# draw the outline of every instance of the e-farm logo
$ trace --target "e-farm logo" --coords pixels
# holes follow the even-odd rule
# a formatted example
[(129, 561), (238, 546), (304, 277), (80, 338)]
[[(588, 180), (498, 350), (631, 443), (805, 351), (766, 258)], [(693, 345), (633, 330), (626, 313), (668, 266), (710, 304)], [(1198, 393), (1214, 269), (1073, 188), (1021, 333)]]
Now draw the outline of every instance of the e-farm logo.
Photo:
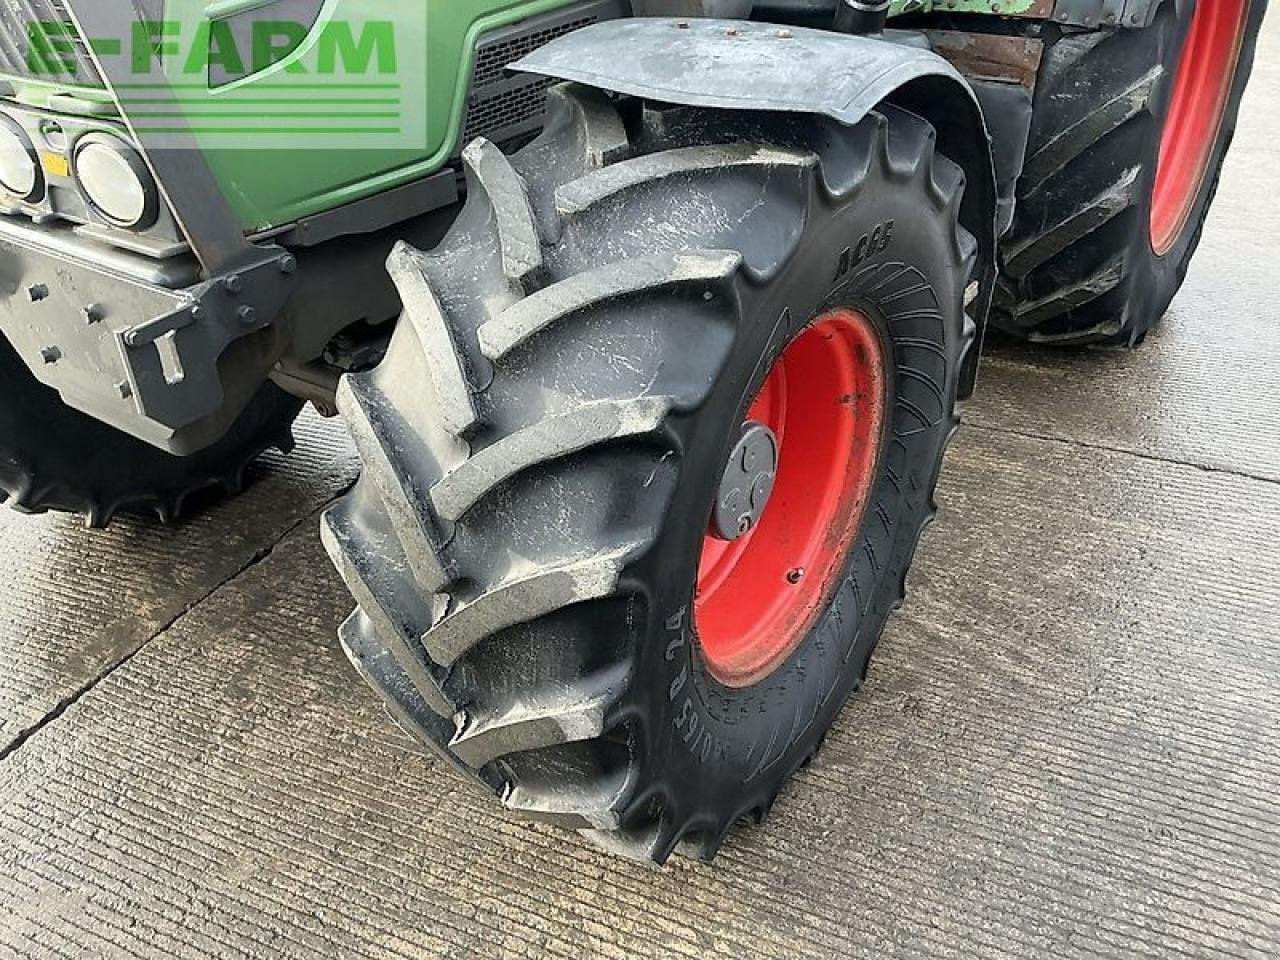
[(214, 148), (315, 147), (401, 149), (425, 142), (425, 122), (421, 104), (411, 111), (403, 97), (406, 90), (423, 91), (426, 86), (425, 44), (403, 44), (397, 21), (332, 19), (317, 25), (277, 19), (177, 21), (135, 20), (118, 36), (81, 37), (74, 24), (60, 21), (34, 21), (28, 30), (27, 68), (33, 78), (84, 82), (94, 68), (87, 51), (101, 64), (115, 94), (137, 134), (151, 136), (152, 146), (164, 146), (164, 134), (193, 133)]

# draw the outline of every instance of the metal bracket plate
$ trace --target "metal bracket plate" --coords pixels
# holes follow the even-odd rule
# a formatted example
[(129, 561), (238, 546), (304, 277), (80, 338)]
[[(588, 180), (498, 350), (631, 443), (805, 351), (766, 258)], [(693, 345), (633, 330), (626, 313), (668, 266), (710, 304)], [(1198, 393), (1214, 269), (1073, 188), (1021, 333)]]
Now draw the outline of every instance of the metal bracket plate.
[(65, 249), (49, 246), (38, 233), (0, 221), (0, 330), (41, 381), (59, 392), (68, 405), (160, 446), (175, 432), (218, 410), (224, 398), (217, 360), (234, 340), (269, 326), (292, 293), (295, 260), (281, 248), (261, 248), (258, 260), (233, 274), (181, 290), (170, 290), (66, 255)]

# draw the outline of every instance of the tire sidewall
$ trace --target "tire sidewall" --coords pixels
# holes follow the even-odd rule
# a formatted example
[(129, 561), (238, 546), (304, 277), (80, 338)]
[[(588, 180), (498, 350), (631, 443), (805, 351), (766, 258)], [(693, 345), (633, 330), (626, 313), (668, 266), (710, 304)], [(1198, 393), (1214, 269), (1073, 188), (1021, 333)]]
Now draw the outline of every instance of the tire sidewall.
[[(632, 720), (641, 723), (648, 769), (639, 773), (640, 783), (652, 785), (637, 796), (632, 809), (662, 795), (662, 811), (676, 819), (704, 810), (710, 832), (770, 803), (783, 782), (812, 754), (862, 676), (889, 614), (900, 604), (903, 581), (922, 527), (932, 513), (932, 492), (947, 439), (953, 429), (955, 395), (964, 347), (963, 299), (967, 278), (957, 266), (959, 241), (954, 220), (927, 195), (927, 181), (873, 170), (857, 194), (822, 204), (795, 255), (774, 276), (742, 287), (744, 326), (737, 349), (706, 403), (682, 424), (684, 466), (663, 535), (633, 575), (649, 608), (633, 692)], [(883, 341), (887, 384), (886, 427), (871, 500), (833, 596), (800, 646), (777, 671), (754, 687), (731, 690), (709, 673), (697, 642), (693, 593), (701, 547), (721, 473), (736, 432), (775, 359), (820, 314), (838, 306), (859, 310), (871, 320)], [(925, 428), (903, 402), (903, 364), (926, 365), (938, 365), (927, 372), (942, 386)], [(935, 319), (904, 316), (920, 299), (889, 298), (905, 281), (878, 291), (875, 285), (903, 270), (919, 271), (938, 306)], [(847, 270), (848, 252), (891, 222), (892, 237), (886, 248)], [(895, 336), (935, 344), (904, 349), (894, 343)]]

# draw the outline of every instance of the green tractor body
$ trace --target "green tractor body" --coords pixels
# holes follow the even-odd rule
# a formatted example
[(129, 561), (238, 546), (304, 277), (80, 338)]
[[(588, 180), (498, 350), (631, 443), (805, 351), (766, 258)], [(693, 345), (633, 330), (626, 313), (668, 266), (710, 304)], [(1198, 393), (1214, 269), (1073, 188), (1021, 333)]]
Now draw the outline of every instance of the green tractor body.
[[(96, 42), (121, 49), (131, 61), (141, 51), (163, 45), (163, 73), (183, 94), (174, 111), (185, 115), (228, 203), (247, 233), (271, 229), (419, 180), (449, 165), (465, 145), (477, 59), (502, 68), (570, 27), (629, 13), (627, 2), (587, 3), (575, 0), (481, 0), (465, 3), (436, 0), (386, 4), (385, 0), (336, 0), (285, 6), (278, 12), (259, 1), (211, 3), (206, 0), (170, 0), (158, 20), (125, 22)], [(354, 138), (376, 118), (402, 123), (408, 110), (419, 115), (425, 127), (414, 144), (397, 149), (326, 143), (323, 149), (310, 149), (302, 136), (268, 133), (283, 142), (259, 151), (241, 142), (229, 150), (227, 144), (272, 107), (295, 128), (300, 114), (287, 112), (290, 102), (305, 102), (304, 92), (312, 94), (311, 113)], [(84, 83), (92, 66), (80, 63), (79, 75), (56, 79), (59, 52), (55, 35), (41, 65), (29, 46), (21, 48), (35, 69), (6, 75), (18, 102), (55, 113), (82, 108), (87, 115), (100, 116), (118, 106), (109, 83)], [(1036, 0), (946, 0), (936, 5), (949, 13), (1019, 16), (1035, 8)], [(159, 112), (154, 90), (134, 88), (126, 78), (115, 91), (124, 113), (135, 113), (140, 124)], [(242, 79), (224, 86), (209, 85), (210, 65), (229, 64)], [(895, 0), (891, 13), (927, 13), (934, 5), (916, 0)], [(18, 38), (39, 34), (44, 21), (33, 18), (16, 26)], [(520, 104), (506, 109), (526, 112), (522, 122), (541, 118), (540, 104)], [(239, 17), (252, 24), (246, 30), (231, 27)], [(289, 41), (307, 37), (296, 49)], [(140, 70), (132, 83), (147, 79)]]
[[(751, 14), (750, 2), (587, 0), (384, 3), (377, 0), (281, 0), (261, 2), (43, 0), (3, 22), (8, 51), (0, 70), (0, 92), (7, 92), (7, 146), (18, 166), (33, 165), (30, 190), (22, 169), (0, 225), (13, 252), (14, 293), (0, 303), (0, 329), (37, 378), (73, 408), (170, 453), (187, 456), (218, 441), (269, 375), (289, 391), (331, 409), (337, 374), (351, 367), (344, 361), (321, 372), (314, 364), (342, 330), (385, 325), (401, 306), (382, 266), (393, 240), (429, 241), (441, 235), (465, 196), (459, 155), (476, 137), (516, 146), (538, 133), (553, 77), (508, 70), (518, 60), (587, 26), (618, 24), (638, 12), (672, 14), (652, 21), (677, 24), (681, 13)], [(93, 199), (81, 167), (104, 179), (126, 170), (139, 205), (119, 216)], [(797, 24), (829, 25), (836, 4), (817, 0), (757, 12)], [(1012, 75), (1022, 77), (1012, 139), (1026, 135), (1032, 51), (1000, 44), (1019, 59)], [(860, 41), (920, 61), (930, 45), (923, 33), (910, 32), (893, 40)], [(944, 117), (963, 93), (958, 85), (930, 107)], [(866, 71), (855, 71), (831, 89), (853, 93)], [(952, 9), (991, 14), (997, 6), (964, 0)], [(893, 79), (885, 91), (922, 72), (918, 65)], [(77, 159), (96, 140), (97, 164)], [(977, 116), (967, 120), (972, 136), (983, 136)], [(48, 273), (75, 274), (50, 285)], [(801, 97), (784, 108), (809, 109)], [(723, 71), (718, 82), (740, 83)], [(87, 310), (102, 322), (83, 323)]]
[[(50, 50), (43, 68), (8, 77), (21, 103), (64, 111), (80, 106), (89, 115), (115, 112), (117, 103), (145, 126), (159, 111), (147, 70), (133, 70), (134, 55), (163, 44), (163, 74), (182, 95), (172, 111), (185, 116), (225, 198), (246, 232), (263, 231), (376, 194), (438, 172), (459, 153), (480, 38), (527, 18), (573, 5), (565, 0), (486, 0), (466, 4), (435, 0), (390, 5), (380, 0), (347, 0), (299, 5), (308, 11), (298, 19), (258, 2), (209, 4), (206, 0), (170, 0), (161, 20), (129, 20), (95, 41), (123, 50), (134, 78), (123, 77), (113, 92), (111, 82), (83, 82), (97, 73), (88, 62), (79, 65), (79, 76), (55, 79), (58, 50)], [(293, 129), (304, 125), (298, 109), (311, 101), (312, 126), (328, 126), (354, 141), (349, 148), (327, 141), (322, 149), (311, 149), (305, 134), (277, 133), (278, 143), (246, 144), (243, 129), (272, 118)], [(361, 143), (359, 129), (404, 122), (408, 113), (417, 114), (424, 125), (410, 147), (371, 149)], [(238, 79), (216, 86), (209, 82), (212, 67), (231, 66)], [(19, 37), (38, 29), (33, 21), (18, 26)], [(232, 28), (238, 19), (246, 19), (247, 28)], [(307, 38), (292, 48), (291, 38)]]

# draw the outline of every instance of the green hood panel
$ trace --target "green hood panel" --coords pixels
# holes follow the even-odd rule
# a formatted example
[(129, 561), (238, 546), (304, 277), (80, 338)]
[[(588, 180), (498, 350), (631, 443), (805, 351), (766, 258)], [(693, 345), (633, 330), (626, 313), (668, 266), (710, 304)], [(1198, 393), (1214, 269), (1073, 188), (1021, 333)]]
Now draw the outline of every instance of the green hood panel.
[[(437, 172), (458, 152), (477, 43), (484, 34), (530, 17), (572, 6), (577, 0), (166, 0), (164, 26), (121, 28), (119, 37), (88, 39), (123, 58), (151, 43), (164, 52), (164, 71), (178, 103), (164, 103), (165, 93), (143, 85), (119, 85), (115, 91), (135, 128), (147, 129), (183, 121), (192, 129), (224, 194), (247, 233), (264, 230), (349, 203)], [(72, 94), (86, 111), (111, 99), (106, 91), (57, 81), (57, 72), (36, 72), (36, 77), (11, 77), (18, 100), (63, 111), (75, 108), (49, 100), (54, 94)], [(238, 16), (250, 21), (266, 19), (295, 31), (294, 50), (258, 62), (257, 36), (245, 29), (221, 44)], [(274, 128), (268, 136), (253, 131), (264, 123)], [(181, 191), (182, 184), (165, 184), (170, 191)], [(320, 125), (328, 132), (308, 137)], [(58, 56), (55, 37), (50, 56)]]
[[(425, 76), (425, 89), (412, 89), (415, 71), (406, 69), (404, 90), (377, 92), (370, 99), (400, 96), (407, 108), (419, 111), (425, 134), (415, 143), (391, 149), (340, 148), (330, 144), (311, 150), (301, 143), (292, 149), (219, 149), (216, 137), (200, 136), (211, 167), (246, 229), (262, 229), (342, 205), (422, 177), (438, 170), (457, 152), (476, 44), (482, 34), (528, 16), (568, 6), (570, 0), (367, 0), (329, 0), (332, 20), (356, 23), (391, 20), (400, 57), (416, 55), (425, 60), (415, 77)], [(240, 82), (231, 89), (207, 95), (232, 111), (237, 100), (247, 102), (267, 96), (275, 85), (305, 82), (305, 76), (274, 75)], [(320, 47), (299, 58), (312, 75), (319, 74)], [(337, 99), (351, 95), (317, 85), (316, 99)]]

